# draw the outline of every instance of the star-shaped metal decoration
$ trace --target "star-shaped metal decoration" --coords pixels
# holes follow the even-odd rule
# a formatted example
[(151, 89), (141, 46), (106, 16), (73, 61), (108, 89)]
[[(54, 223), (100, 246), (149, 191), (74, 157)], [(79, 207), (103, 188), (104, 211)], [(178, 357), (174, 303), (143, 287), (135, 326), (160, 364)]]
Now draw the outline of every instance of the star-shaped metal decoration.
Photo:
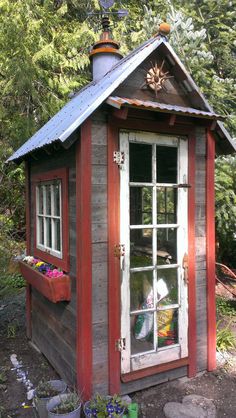
[(164, 85), (167, 80), (174, 77), (169, 75), (169, 71), (164, 72), (163, 68), (165, 63), (164, 59), (160, 67), (158, 67), (157, 61), (153, 64), (151, 61), (151, 68), (147, 71), (145, 79), (145, 83), (141, 86), (142, 89), (145, 85), (147, 86), (151, 89), (155, 91), (155, 94), (157, 98), (157, 94), (161, 89), (165, 89), (167, 91)]
[(116, 0), (99, 0), (99, 2), (103, 9), (107, 10), (108, 9), (112, 7), (115, 1)]

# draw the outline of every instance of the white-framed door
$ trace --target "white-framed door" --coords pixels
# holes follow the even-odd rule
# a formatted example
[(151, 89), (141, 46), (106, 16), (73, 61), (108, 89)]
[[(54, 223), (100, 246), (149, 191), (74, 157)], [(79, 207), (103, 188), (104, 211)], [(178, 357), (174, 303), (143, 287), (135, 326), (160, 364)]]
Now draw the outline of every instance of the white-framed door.
[(188, 200), (187, 176), (188, 170), (188, 143), (186, 138), (145, 132), (127, 131), (120, 131), (120, 150), (124, 155), (124, 162), (120, 167), (120, 241), (124, 248), (124, 254), (121, 258), (121, 338), (125, 342), (121, 355), (121, 374), (184, 358), (188, 355), (187, 337), (188, 333), (188, 308), (186, 276), (183, 269), (183, 261), (186, 257), (188, 246), (187, 204)]

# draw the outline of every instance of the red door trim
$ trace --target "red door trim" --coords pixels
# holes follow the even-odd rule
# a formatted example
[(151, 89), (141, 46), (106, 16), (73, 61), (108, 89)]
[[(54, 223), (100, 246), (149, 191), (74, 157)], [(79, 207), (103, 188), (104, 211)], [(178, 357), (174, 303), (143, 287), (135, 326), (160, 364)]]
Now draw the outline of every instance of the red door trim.
[[(180, 126), (176, 124), (172, 126), (152, 121), (147, 121), (135, 119), (120, 120), (111, 116), (108, 125), (108, 299), (109, 355), (109, 393), (120, 393), (120, 381), (124, 381), (125, 377), (121, 376), (120, 353), (115, 350), (115, 346), (116, 340), (120, 338), (120, 269), (119, 260), (114, 257), (114, 246), (119, 243), (120, 238), (119, 223), (120, 187), (119, 168), (113, 161), (113, 152), (119, 150), (119, 129), (130, 129), (171, 134), (189, 135), (189, 155), (190, 159), (189, 166), (189, 181), (192, 185), (189, 194), (189, 214), (191, 225), (189, 232), (189, 239), (195, 240), (195, 137), (193, 134), (193, 126)], [(189, 335), (189, 359), (183, 359), (184, 365), (189, 364), (189, 375), (194, 375), (196, 372), (196, 313), (195, 290), (195, 246), (194, 241), (189, 247), (189, 276), (191, 276), (191, 282), (189, 286), (189, 295), (191, 306), (189, 314), (189, 320), (191, 325)], [(145, 372), (147, 376), (152, 374), (153, 368), (148, 368)], [(162, 370), (158, 368), (154, 370), (157, 373)]]
[(122, 375), (121, 378), (122, 382), (124, 383), (136, 380), (150, 376), (156, 374), (168, 371), (189, 365), (189, 359), (188, 357), (177, 360), (173, 361), (172, 361), (168, 363), (162, 364), (155, 366), (139, 370)]
[(109, 394), (120, 393), (120, 375), (121, 371), (120, 366), (120, 353), (115, 348), (116, 340), (120, 338), (120, 270), (119, 259), (114, 256), (114, 249), (115, 245), (119, 244), (120, 236), (120, 185), (119, 168), (117, 164), (113, 162), (113, 152), (119, 150), (119, 143), (118, 130), (110, 120), (108, 126), (108, 316), (109, 338)]
[(91, 120), (87, 119), (81, 127), (81, 139), (78, 141), (76, 151), (76, 246), (77, 250), (76, 277), (76, 309), (77, 313), (76, 364), (77, 387), (78, 391), (82, 394), (83, 400), (87, 400), (91, 397), (92, 389), (92, 256), (91, 233)]
[(188, 271), (189, 283), (188, 287), (189, 323), (188, 341), (189, 355), (189, 359), (188, 376), (191, 377), (195, 376), (197, 371), (197, 363), (196, 359), (197, 353), (197, 341), (196, 318), (196, 294), (195, 271), (195, 265), (196, 267), (195, 258), (195, 155), (196, 151), (195, 150), (196, 140), (194, 135), (189, 136), (188, 157), (188, 175), (189, 179), (188, 181), (191, 186), (188, 190), (189, 190), (188, 199)]
[(208, 371), (213, 371), (216, 367), (216, 317), (215, 294), (215, 201), (214, 180), (215, 158), (215, 141), (212, 133), (209, 128), (207, 131), (207, 139), (206, 152), (207, 156), (206, 163), (206, 258), (207, 288), (207, 315), (208, 337), (208, 351), (207, 349), (208, 356), (207, 363)]
[[(31, 226), (30, 219), (30, 214), (31, 202), (30, 195), (31, 197), (30, 188), (30, 169), (29, 162), (25, 160), (25, 194), (26, 214), (25, 212), (26, 220), (26, 254), (29, 255), (31, 254), (31, 234), (30, 227)], [(26, 334), (28, 339), (32, 339), (32, 292), (31, 285), (27, 284), (26, 287)]]

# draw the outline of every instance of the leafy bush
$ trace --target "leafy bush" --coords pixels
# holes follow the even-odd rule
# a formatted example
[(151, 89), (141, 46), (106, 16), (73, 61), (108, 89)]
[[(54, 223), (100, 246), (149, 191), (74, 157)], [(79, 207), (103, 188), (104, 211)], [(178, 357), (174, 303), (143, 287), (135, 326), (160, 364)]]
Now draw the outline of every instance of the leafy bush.
[(18, 273), (13, 273), (15, 274), (7, 274), (0, 276), (0, 297), (1, 297), (17, 293), (19, 290), (25, 287), (25, 281), (22, 276)]
[(218, 316), (236, 316), (236, 304), (233, 302), (235, 301), (230, 301), (223, 298), (217, 297), (216, 300), (216, 311)]

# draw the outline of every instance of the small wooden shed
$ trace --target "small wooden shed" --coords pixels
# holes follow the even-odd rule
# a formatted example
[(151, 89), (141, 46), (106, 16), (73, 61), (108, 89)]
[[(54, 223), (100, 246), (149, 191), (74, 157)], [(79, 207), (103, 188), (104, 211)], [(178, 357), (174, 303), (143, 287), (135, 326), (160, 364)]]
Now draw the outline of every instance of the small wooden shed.
[(194, 376), (198, 371), (214, 369), (216, 364), (215, 279), (214, 166), (215, 153), (225, 154), (235, 152), (234, 144), (222, 123), (205, 99), (167, 41), (164, 24), (159, 33), (123, 58), (105, 20), (101, 40), (95, 44), (90, 54), (93, 67), (93, 81), (73, 96), (71, 100), (8, 160), (17, 162), (26, 161), (27, 253), (63, 269), (65, 276), (49, 280), (26, 265), (21, 268), (27, 281), (27, 333), (58, 372), (69, 384), (76, 385), (86, 400), (93, 393), (128, 393), (183, 376)]

